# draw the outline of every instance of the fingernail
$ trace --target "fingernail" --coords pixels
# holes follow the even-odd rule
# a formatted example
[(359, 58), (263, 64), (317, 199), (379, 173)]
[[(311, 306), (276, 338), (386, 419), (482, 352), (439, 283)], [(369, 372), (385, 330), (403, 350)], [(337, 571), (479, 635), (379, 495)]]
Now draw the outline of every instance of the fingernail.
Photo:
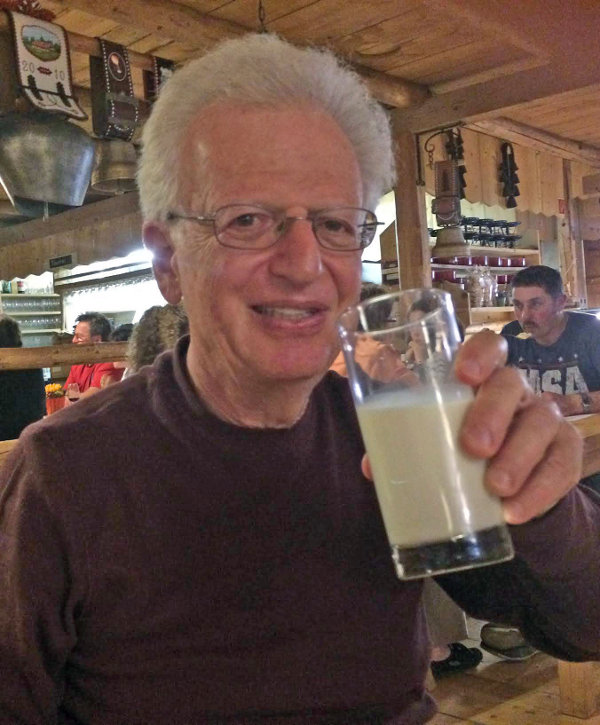
[(507, 524), (517, 525), (523, 523), (524, 520), (523, 515), (524, 512), (521, 504), (514, 502), (503, 502), (504, 517)]
[(488, 470), (488, 481), (493, 489), (499, 494), (502, 495), (510, 494), (512, 491), (512, 478), (506, 470), (492, 468)]
[(466, 426), (463, 431), (463, 436), (468, 442), (469, 448), (477, 450), (483, 456), (489, 455), (492, 448), (493, 442), (491, 432), (486, 428), (479, 425), (475, 426)]
[(479, 381), (481, 376), (481, 367), (475, 360), (469, 359), (462, 362), (460, 368), (462, 375), (465, 377), (473, 379), (475, 381)]

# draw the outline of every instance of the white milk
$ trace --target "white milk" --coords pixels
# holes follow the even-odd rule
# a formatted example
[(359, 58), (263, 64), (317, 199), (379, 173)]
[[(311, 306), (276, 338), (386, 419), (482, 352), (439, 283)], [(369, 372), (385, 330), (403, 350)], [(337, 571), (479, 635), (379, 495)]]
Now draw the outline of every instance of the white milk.
[(404, 547), (447, 540), (458, 535), (490, 528), (503, 523), (501, 503), (489, 494), (483, 484), (485, 461), (469, 458), (458, 448), (457, 437), (464, 414), (473, 397), (471, 389), (465, 385), (449, 384), (440, 388), (442, 404), (436, 397), (436, 391), (428, 387), (379, 394), (357, 407), (359, 422), (373, 471), (377, 494), (390, 544)]

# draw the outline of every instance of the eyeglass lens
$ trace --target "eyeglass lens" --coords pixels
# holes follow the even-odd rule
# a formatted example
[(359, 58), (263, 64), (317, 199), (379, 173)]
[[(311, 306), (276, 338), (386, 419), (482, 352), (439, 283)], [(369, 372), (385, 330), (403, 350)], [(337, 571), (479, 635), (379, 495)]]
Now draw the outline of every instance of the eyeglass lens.
[[(285, 230), (292, 219), (285, 216), (285, 212), (278, 212), (257, 206), (240, 204), (221, 207), (215, 214), (214, 222), (216, 235), (219, 241), (226, 246), (246, 248), (265, 248), (275, 243)], [(324, 247), (334, 250), (348, 250), (364, 248), (372, 241), (377, 225), (377, 220), (374, 214), (367, 210), (356, 208), (337, 208), (318, 213), (310, 217), (314, 233), (319, 241)]]

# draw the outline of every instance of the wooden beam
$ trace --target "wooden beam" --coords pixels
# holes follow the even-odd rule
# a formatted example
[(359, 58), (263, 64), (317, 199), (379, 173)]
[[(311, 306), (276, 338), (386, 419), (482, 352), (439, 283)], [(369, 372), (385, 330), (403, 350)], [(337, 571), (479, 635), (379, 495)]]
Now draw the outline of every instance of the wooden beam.
[(596, 84), (598, 80), (597, 68), (593, 62), (583, 64), (567, 76), (563, 71), (562, 67), (557, 63), (480, 83), (445, 94), (431, 97), (418, 107), (396, 110), (394, 114), (397, 125), (414, 132), (422, 132), (442, 126), (455, 125), (462, 121), (471, 121), (483, 116), (510, 115), (510, 107), (516, 106), (538, 99)]
[(42, 347), (20, 348), (0, 348), (0, 370), (33, 369), (62, 365), (85, 364), (92, 364), (104, 362), (126, 361), (128, 342), (104, 342), (89, 345), (85, 344), (68, 344)]
[(46, 220), (38, 219), (0, 230), (0, 270), (5, 279), (41, 273), (47, 270), (49, 258), (76, 252), (79, 265), (126, 255), (142, 246), (141, 233), (142, 219), (137, 207), (137, 194), (132, 193), (97, 202), (50, 217)]
[(239, 24), (207, 15), (183, 4), (158, 0), (110, 0), (104, 3), (97, 0), (55, 0), (53, 5), (65, 9), (77, 9), (95, 16), (109, 19), (119, 25), (147, 29), (149, 33), (165, 36), (198, 48), (206, 47), (206, 43), (213, 43), (224, 39), (237, 37), (252, 30)]
[(398, 171), (398, 178), (395, 190), (396, 216), (396, 228), (398, 244), (398, 256), (400, 271), (400, 288), (405, 289), (431, 286), (431, 271), (429, 241), (425, 212), (425, 188), (417, 185), (417, 151), (416, 140), (413, 134), (406, 132), (394, 133), (395, 143), (396, 167)]
[(561, 157), (562, 158), (582, 162), (593, 166), (600, 167), (600, 150), (593, 146), (561, 137), (524, 124), (513, 121), (507, 118), (500, 117), (493, 119), (484, 119), (475, 121), (465, 124), (467, 128), (499, 138)]
[[(129, 0), (122, 2), (118, 0), (102, 3), (97, 0), (56, 0), (57, 4), (64, 9), (75, 8), (99, 17), (104, 17), (124, 26), (145, 28), (150, 33), (155, 33), (186, 44), (203, 52), (218, 41), (241, 36), (246, 33), (254, 32), (254, 28), (214, 17), (177, 3), (166, 3), (161, 0)], [(398, 78), (361, 66), (354, 66), (355, 70), (363, 77), (370, 91), (380, 102), (393, 107), (404, 108), (423, 101), (431, 95), (425, 86)], [(99, 43), (96, 39), (68, 32), (70, 49), (100, 57)], [(130, 62), (137, 67), (148, 69), (152, 67), (151, 56), (130, 52)]]
[(38, 218), (0, 230), (0, 251), (4, 247), (65, 232), (72, 230), (79, 231), (84, 227), (91, 226), (130, 214), (139, 212), (139, 199), (136, 192), (131, 192), (126, 194), (114, 196), (97, 202), (91, 203), (51, 216), (46, 219)]
[(583, 193), (586, 194), (595, 195), (600, 194), (600, 173), (596, 174), (583, 177), (582, 182), (583, 189)]
[(585, 265), (582, 241), (577, 226), (577, 216), (576, 203), (572, 196), (572, 169), (570, 160), (563, 160), (563, 180), (565, 207), (564, 224), (559, 227), (559, 242), (562, 265), (562, 274), (565, 286), (576, 303), (576, 307), (587, 307), (587, 297), (585, 281)]

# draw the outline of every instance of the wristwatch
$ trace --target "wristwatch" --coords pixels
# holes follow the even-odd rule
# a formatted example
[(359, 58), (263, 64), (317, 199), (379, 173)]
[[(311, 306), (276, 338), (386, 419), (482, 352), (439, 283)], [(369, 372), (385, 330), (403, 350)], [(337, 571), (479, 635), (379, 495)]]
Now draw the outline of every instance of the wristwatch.
[(580, 395), (582, 403), (582, 414), (588, 414), (592, 412), (592, 400), (590, 396), (587, 392), (581, 392)]

